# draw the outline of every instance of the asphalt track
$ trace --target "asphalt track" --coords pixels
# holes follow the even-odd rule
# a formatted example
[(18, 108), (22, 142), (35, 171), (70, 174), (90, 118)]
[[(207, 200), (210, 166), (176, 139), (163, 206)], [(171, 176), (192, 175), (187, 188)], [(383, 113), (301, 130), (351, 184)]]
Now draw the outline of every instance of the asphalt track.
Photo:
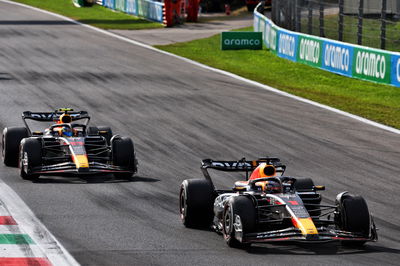
[[(42, 13), (0, 2), (0, 127), (21, 125), (20, 113), (25, 110), (48, 110), (68, 106), (89, 111), (96, 125), (110, 125), (116, 133), (131, 136), (135, 142), (140, 163), (138, 176), (130, 183), (108, 177), (98, 177), (88, 183), (79, 179), (45, 178), (37, 184), (21, 180), (16, 169), (0, 166), (0, 177), (18, 193), (37, 216), (75, 258), (83, 265), (280, 265), (397, 265), (400, 258), (400, 226), (399, 135), (368, 125), (347, 117), (276, 94), (163, 54), (134, 45)], [(199, 161), (204, 158), (225, 159), (254, 158), (267, 154), (281, 157), (288, 166), (287, 175), (312, 176), (317, 183), (326, 185), (325, 202), (331, 203), (337, 193), (346, 190), (362, 195), (367, 199), (379, 230), (380, 242), (367, 244), (364, 249), (345, 249), (336, 245), (259, 245), (246, 251), (230, 249), (225, 244), (222, 237), (212, 232), (186, 229), (181, 225), (178, 215), (178, 191), (181, 180), (200, 177)], [(218, 185), (229, 187), (234, 180), (230, 177), (215, 178)]]

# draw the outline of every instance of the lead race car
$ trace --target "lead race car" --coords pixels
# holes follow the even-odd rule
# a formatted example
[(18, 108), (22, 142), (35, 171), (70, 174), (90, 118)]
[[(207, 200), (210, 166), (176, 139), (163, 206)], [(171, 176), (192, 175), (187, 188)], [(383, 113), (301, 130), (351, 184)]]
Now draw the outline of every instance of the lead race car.
[[(180, 189), (180, 217), (185, 226), (191, 228), (210, 227), (218, 233), (222, 234), (227, 244), (231, 247), (243, 248), (255, 243), (294, 241), (313, 243), (336, 241), (341, 241), (343, 245), (361, 246), (368, 241), (377, 241), (377, 230), (372, 217), (369, 212), (366, 202), (361, 196), (355, 196), (347, 192), (338, 193), (334, 205), (321, 204), (321, 194), (317, 191), (324, 190), (325, 186), (315, 186), (311, 178), (299, 178), (284, 176), (286, 166), (277, 158), (266, 157), (251, 161), (243, 159), (238, 161), (216, 161), (209, 159), (203, 159), (201, 169), (206, 179), (189, 179), (182, 182)], [(216, 189), (207, 169), (213, 169), (228, 172), (246, 172), (245, 180), (235, 182), (232, 190), (224, 190)]]
[[(133, 142), (130, 138), (112, 134), (112, 130), (108, 127), (89, 127), (90, 115), (85, 111), (74, 111), (68, 107), (51, 112), (35, 112), (27, 111), (23, 112), (22, 117), (25, 127), (4, 127), (2, 138), (2, 153), (3, 161), (6, 166), (19, 166), (20, 175), (23, 179), (36, 180), (41, 175), (78, 176), (86, 177), (91, 175), (112, 173), (116, 178), (129, 179), (137, 172), (137, 161)], [(32, 131), (26, 120), (42, 124), (47, 123), (49, 127), (42, 131)]]

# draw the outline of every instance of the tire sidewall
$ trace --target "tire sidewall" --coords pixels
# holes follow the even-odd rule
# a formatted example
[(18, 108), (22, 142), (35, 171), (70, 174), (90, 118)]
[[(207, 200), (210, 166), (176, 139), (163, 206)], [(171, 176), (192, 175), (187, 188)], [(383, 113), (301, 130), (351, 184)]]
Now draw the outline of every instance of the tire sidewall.
[(191, 179), (189, 180), (184, 180), (180, 186), (179, 201), (180, 215), (182, 222), (186, 227), (195, 228), (201, 228), (210, 226), (214, 217), (213, 209), (215, 197), (215, 192), (213, 188), (211, 183), (204, 179)]
[(134, 145), (133, 141), (129, 138), (128, 137), (124, 137), (114, 136), (111, 141), (112, 151), (112, 156), (113, 164), (117, 166), (125, 167), (134, 169), (136, 165), (136, 157), (135, 152)]
[[(226, 204), (224, 207), (223, 220), (222, 222), (223, 226), (223, 233), (225, 240), (229, 246), (234, 247), (244, 247), (245, 245), (240, 242), (235, 236), (235, 224), (237, 217), (240, 221), (242, 229), (242, 237), (248, 233), (254, 232), (256, 228), (256, 211), (254, 205), (252, 201), (249, 197), (245, 196), (233, 196)], [(227, 216), (230, 220), (227, 226)]]
[(39, 175), (30, 173), (32, 168), (35, 167), (40, 166), (42, 162), (42, 154), (41, 145), (39, 139), (33, 138), (24, 138), (20, 144), (18, 165), (20, 170), (20, 174), (23, 178), (27, 179), (40, 176)]
[(2, 138), (2, 155), (3, 163), (8, 166), (12, 166), (17, 167), (18, 165), (19, 153), (19, 149), (22, 139), (29, 137), (29, 131), (24, 127), (7, 127), (9, 128), (4, 128)]
[(339, 217), (336, 218), (336, 222), (340, 229), (351, 232), (362, 233), (366, 235), (370, 235), (371, 220), (369, 210), (366, 202), (364, 198), (360, 196), (356, 195), (356, 196), (346, 193), (340, 198), (341, 199), (337, 203), (338, 213), (339, 211)]

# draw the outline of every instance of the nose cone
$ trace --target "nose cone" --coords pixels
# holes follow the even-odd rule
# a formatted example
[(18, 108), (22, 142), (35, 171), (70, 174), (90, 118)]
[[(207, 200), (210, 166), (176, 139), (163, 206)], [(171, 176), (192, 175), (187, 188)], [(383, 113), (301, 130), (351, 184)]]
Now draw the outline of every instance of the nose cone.
[(78, 169), (83, 168), (88, 168), (89, 166), (88, 160), (86, 155), (78, 155), (74, 156), (74, 162), (75, 164)]
[(293, 218), (292, 221), (295, 227), (297, 227), (308, 240), (309, 237), (313, 238), (312, 235), (316, 236), (318, 239), (318, 232), (311, 218), (310, 217), (308, 218)]

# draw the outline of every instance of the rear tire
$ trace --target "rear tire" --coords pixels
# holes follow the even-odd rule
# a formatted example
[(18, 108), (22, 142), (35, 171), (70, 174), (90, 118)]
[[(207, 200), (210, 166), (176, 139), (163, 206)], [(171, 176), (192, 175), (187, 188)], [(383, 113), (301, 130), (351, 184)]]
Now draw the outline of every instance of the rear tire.
[(127, 169), (132, 171), (130, 172), (113, 173), (115, 177), (118, 178), (130, 180), (133, 175), (137, 170), (137, 161), (135, 153), (134, 144), (132, 140), (128, 137), (114, 137), (111, 142), (112, 150), (112, 158), (114, 166), (119, 166)]
[(193, 228), (204, 228), (209, 227), (212, 223), (214, 215), (213, 209), (215, 197), (215, 192), (213, 187), (211, 183), (204, 179), (192, 179), (188, 180), (184, 180), (181, 185), (180, 190), (179, 202), (180, 206), (180, 215), (182, 222), (186, 227)]
[(296, 191), (300, 192), (305, 191), (309, 191), (313, 190), (314, 184), (313, 180), (310, 178), (303, 178), (299, 179), (296, 179), (296, 182), (294, 184)]
[(106, 126), (99, 126), (98, 129), (98, 133), (99, 135), (104, 137), (106, 140), (108, 145), (110, 145), (112, 136), (113, 136), (113, 133), (111, 128)]
[[(338, 207), (339, 211), (339, 216), (336, 220), (339, 224), (339, 228), (343, 230), (356, 233), (360, 233), (367, 237), (369, 236), (370, 228), (370, 216), (367, 204), (364, 198), (360, 196), (356, 196), (349, 194), (345, 194), (342, 199)], [(364, 245), (366, 241), (343, 241), (342, 244), (349, 246), (360, 246)]]
[[(256, 213), (254, 205), (251, 199), (247, 197), (243, 196), (233, 196), (225, 207), (223, 217), (223, 232), (224, 238), (228, 246), (234, 248), (247, 248), (252, 244), (248, 243), (242, 243), (241, 240), (236, 238), (236, 233), (241, 234), (241, 237), (248, 233), (254, 232), (256, 227)], [(243, 230), (240, 233), (239, 229)]]
[[(297, 192), (309, 192), (313, 191), (314, 185), (314, 181), (310, 178), (298, 178), (300, 179), (296, 179), (296, 181), (294, 184), (295, 188)], [(309, 212), (310, 216), (315, 216), (313, 217), (319, 216), (321, 215), (321, 211), (319, 207), (317, 206), (309, 206), (305, 206)], [(320, 196), (317, 197), (319, 198), (302, 198), (302, 199), (305, 204), (320, 204), (321, 200)], [(321, 194), (316, 194), (319, 195)]]
[(3, 129), (2, 142), (2, 155), (4, 164), (7, 166), (18, 167), (19, 149), (21, 140), (29, 136), (28, 130), (24, 127), (7, 127)]
[(86, 132), (88, 136), (98, 136), (99, 134), (99, 128), (95, 126), (91, 126), (87, 128), (87, 132)]
[[(19, 163), (20, 175), (23, 179), (35, 181), (39, 178), (40, 174), (31, 174), (30, 172), (32, 168), (42, 165), (42, 154), (41, 150), (42, 148), (41, 144), (38, 139), (32, 138), (26, 138), (21, 141), (19, 156)], [(24, 162), (28, 164), (24, 166)]]

